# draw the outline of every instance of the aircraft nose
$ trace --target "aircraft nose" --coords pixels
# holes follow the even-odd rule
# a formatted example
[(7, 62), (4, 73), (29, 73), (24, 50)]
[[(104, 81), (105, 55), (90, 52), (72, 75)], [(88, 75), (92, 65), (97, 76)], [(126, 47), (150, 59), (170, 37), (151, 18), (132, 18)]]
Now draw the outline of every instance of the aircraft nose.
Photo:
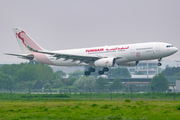
[(178, 51), (178, 48), (174, 47), (174, 53)]

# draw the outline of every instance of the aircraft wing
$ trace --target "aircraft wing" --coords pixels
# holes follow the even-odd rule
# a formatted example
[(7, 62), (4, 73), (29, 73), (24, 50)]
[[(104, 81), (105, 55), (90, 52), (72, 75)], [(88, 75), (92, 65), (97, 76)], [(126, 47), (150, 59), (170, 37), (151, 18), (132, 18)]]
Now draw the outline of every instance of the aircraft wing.
[(9, 55), (16, 56), (20, 58), (31, 60), (35, 59), (34, 58), (34, 55), (32, 54), (15, 54), (9, 53), (5, 53), (5, 55)]
[(69, 60), (78, 61), (88, 63), (91, 61), (95, 61), (95, 60), (103, 58), (104, 57), (98, 56), (89, 56), (77, 55), (69, 54), (57, 53), (48, 51), (44, 51), (36, 50), (32, 48), (29, 46), (27, 46), (30, 51), (41, 53), (45, 54), (54, 55), (52, 56), (57, 58), (56, 59), (64, 58), (64, 61)]

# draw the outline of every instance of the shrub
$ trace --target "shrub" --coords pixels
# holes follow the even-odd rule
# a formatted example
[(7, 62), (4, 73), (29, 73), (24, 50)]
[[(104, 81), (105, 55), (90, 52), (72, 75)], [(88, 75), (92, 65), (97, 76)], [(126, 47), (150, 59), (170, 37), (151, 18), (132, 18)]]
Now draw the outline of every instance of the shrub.
[(105, 105), (100, 108), (102, 109), (108, 109), (109, 107), (106, 103)]
[(123, 102), (131, 102), (131, 100), (127, 99)]
[(91, 107), (95, 107), (99, 105), (96, 104), (92, 104)]
[(116, 107), (111, 109), (112, 110), (119, 110), (121, 108), (117, 106)]
[(180, 110), (180, 105), (179, 105), (175, 107), (178, 109), (176, 110)]

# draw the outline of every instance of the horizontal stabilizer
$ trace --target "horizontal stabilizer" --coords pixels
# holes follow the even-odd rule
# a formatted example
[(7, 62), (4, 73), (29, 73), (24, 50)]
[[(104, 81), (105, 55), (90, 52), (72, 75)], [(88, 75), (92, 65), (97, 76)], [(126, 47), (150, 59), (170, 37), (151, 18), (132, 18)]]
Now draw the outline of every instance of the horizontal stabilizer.
[(5, 53), (5, 55), (9, 55), (16, 56), (20, 58), (31, 60), (35, 59), (34, 58), (34, 55), (32, 54), (15, 54), (9, 53)]

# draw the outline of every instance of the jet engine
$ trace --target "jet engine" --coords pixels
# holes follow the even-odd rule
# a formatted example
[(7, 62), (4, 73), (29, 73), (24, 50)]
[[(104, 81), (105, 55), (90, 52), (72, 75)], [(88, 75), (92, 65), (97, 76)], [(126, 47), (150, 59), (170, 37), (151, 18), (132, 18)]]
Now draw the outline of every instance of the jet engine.
[(115, 64), (115, 58), (104, 58), (97, 60), (94, 62), (94, 66), (99, 67), (113, 67)]
[(131, 61), (129, 62), (124, 62), (117, 65), (119, 66), (137, 66), (139, 62), (140, 61)]

